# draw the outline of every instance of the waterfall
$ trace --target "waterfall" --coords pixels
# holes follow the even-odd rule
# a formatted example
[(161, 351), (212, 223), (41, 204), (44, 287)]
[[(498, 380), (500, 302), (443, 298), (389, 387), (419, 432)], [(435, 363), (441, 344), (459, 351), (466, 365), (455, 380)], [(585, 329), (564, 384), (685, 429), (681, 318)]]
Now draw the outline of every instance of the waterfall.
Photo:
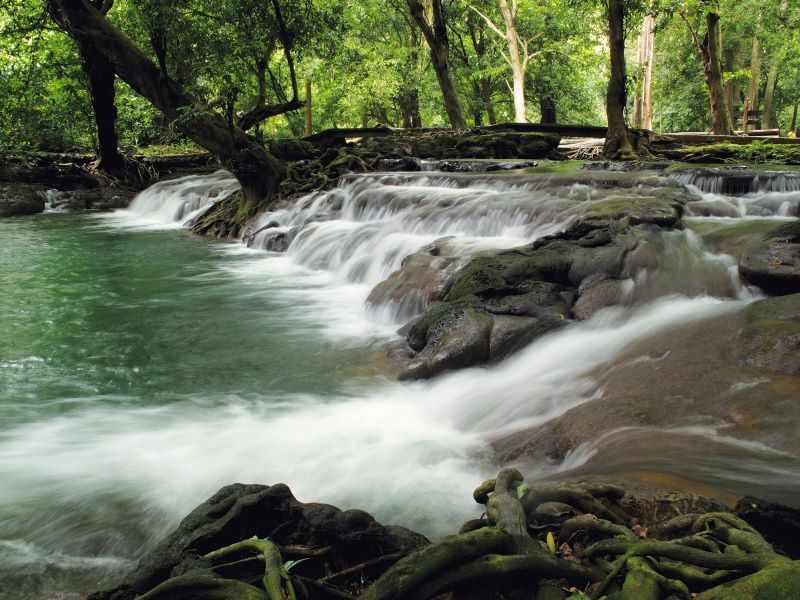
[(755, 217), (800, 217), (800, 176), (798, 172), (700, 169), (680, 172), (671, 176), (674, 181), (684, 186), (698, 197), (700, 201), (688, 203), (687, 214), (691, 216), (732, 218)]
[(227, 171), (221, 170), (211, 174), (189, 175), (159, 182), (140, 193), (134, 198), (127, 210), (116, 213), (133, 218), (131, 222), (158, 227), (183, 227), (214, 204), (239, 188), (238, 182)]

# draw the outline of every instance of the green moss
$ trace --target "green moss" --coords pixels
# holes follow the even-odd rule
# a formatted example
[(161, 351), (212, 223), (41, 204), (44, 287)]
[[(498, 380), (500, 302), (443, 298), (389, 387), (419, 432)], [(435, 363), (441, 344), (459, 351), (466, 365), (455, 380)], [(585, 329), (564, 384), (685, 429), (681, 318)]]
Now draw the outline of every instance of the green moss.
[(793, 600), (798, 597), (800, 589), (800, 562), (788, 562), (771, 565), (753, 574), (713, 588), (697, 595), (697, 600)]
[(793, 243), (800, 243), (800, 221), (793, 221), (770, 231), (764, 236), (764, 240), (778, 240)]
[(628, 218), (632, 225), (645, 223), (663, 226), (673, 226), (679, 221), (682, 213), (681, 205), (673, 199), (668, 197), (657, 197), (653, 198), (611, 198), (592, 203), (591, 208), (581, 217), (585, 220), (603, 220)]
[(777, 144), (761, 141), (757, 141), (743, 145), (727, 143), (712, 144), (697, 146), (686, 146), (664, 152), (670, 157), (677, 158), (688, 163), (700, 163), (739, 162), (757, 164), (769, 164), (800, 165), (800, 144)]

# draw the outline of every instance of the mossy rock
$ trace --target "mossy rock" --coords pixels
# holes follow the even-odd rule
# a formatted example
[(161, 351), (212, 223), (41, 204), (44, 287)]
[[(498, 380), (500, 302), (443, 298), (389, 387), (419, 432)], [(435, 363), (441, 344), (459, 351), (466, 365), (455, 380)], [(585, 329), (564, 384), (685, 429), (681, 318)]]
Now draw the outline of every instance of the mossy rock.
[(792, 222), (766, 233), (763, 241), (748, 248), (744, 252), (739, 263), (739, 272), (742, 277), (773, 295), (794, 294), (800, 292), (800, 222)]
[(770, 231), (764, 235), (764, 240), (773, 240), (791, 243), (800, 243), (800, 220), (788, 223)]
[(0, 218), (29, 215), (40, 213), (44, 211), (45, 207), (45, 203), (43, 195), (38, 187), (22, 184), (14, 184), (0, 187)]
[(800, 592), (800, 562), (785, 561), (770, 565), (754, 574), (737, 579), (729, 583), (718, 586), (697, 595), (696, 600), (795, 600)]
[(671, 198), (608, 198), (608, 199), (592, 203), (588, 210), (581, 215), (581, 220), (627, 220), (631, 225), (644, 224), (650, 224), (662, 227), (674, 227), (680, 220), (683, 213), (683, 205)]

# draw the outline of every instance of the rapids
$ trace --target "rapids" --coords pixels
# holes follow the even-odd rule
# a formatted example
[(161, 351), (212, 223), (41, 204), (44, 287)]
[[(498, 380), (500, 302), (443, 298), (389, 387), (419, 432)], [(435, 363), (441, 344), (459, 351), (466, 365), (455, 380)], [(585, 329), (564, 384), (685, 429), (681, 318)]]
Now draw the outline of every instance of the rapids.
[[(240, 243), (208, 242), (180, 228), (237, 187), (231, 176), (222, 171), (159, 183), (139, 195), (128, 210), (108, 215), (43, 215), (32, 219), (0, 221), (0, 286), (0, 577), (6, 598), (75, 597), (114, 581), (199, 502), (233, 481), (289, 484), (299, 499), (362, 508), (384, 522), (405, 525), (434, 537), (449, 533), (478, 511), (470, 501), (472, 488), (498, 468), (493, 442), (542, 424), (603, 395), (597, 374), (614, 368), (616, 356), (680, 326), (734, 313), (760, 295), (737, 279), (735, 251), (768, 220), (784, 221), (796, 215), (800, 193), (792, 184), (756, 184), (734, 195), (708, 178), (680, 180), (691, 197), (685, 231), (651, 232), (631, 259), (627, 303), (540, 339), (497, 366), (464, 370), (423, 382), (397, 382), (383, 375), (383, 345), (398, 338), (397, 329), (426, 309), (434, 281), (406, 278), (411, 256), (434, 245), (434, 268), (448, 274), (476, 251), (516, 246), (565, 229), (585, 210), (608, 197), (653, 196), (676, 182), (650, 174), (609, 186), (608, 176), (381, 174), (345, 177), (335, 189), (316, 193), (262, 216)], [(621, 427), (578, 447), (561, 462), (527, 460), (528, 477), (643, 472), (677, 477), (732, 494), (754, 492), (786, 502), (800, 492), (800, 465), (795, 457), (756, 443), (730, 437), (719, 423), (697, 423), (688, 415), (685, 423), (665, 431)], [(408, 283), (382, 295), (370, 293), (393, 275)], [(724, 236), (719, 232), (734, 225), (745, 232)]]

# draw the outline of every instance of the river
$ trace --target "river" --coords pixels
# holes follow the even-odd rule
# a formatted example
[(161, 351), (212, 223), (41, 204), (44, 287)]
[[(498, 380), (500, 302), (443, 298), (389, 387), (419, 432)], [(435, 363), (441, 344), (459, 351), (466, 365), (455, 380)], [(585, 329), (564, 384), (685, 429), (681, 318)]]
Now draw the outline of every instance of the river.
[[(762, 189), (736, 199), (721, 195), (713, 182), (692, 190), (704, 204), (687, 229), (653, 239), (673, 262), (632, 279), (631, 305), (601, 311), (590, 319), (540, 339), (498, 366), (454, 372), (426, 382), (397, 382), (387, 375), (382, 347), (397, 336), (396, 329), (427, 306), (428, 281), (385, 299), (369, 292), (401, 267), (404, 257), (446, 237), (446, 255), (463, 256), (485, 249), (511, 247), (566, 228), (582, 206), (608, 196), (608, 187), (589, 179), (554, 184), (550, 178), (460, 177), (432, 173), (357, 177), (264, 217), (247, 243), (210, 241), (190, 234), (181, 224), (236, 185), (225, 173), (184, 178), (146, 190), (129, 210), (107, 215), (46, 213), (33, 218), (0, 220), (0, 598), (74, 598), (115, 581), (194, 507), (220, 487), (233, 482), (288, 483), (298, 499), (366, 509), (382, 522), (401, 524), (437, 538), (478, 512), (470, 502), (472, 488), (498, 468), (492, 442), (506, 435), (541, 424), (599, 396), (597, 375), (626, 349), (686, 323), (736, 312), (760, 295), (737, 280), (734, 258), (711, 249), (703, 236), (734, 225), (758, 232), (796, 213), (800, 195), (794, 188)], [(800, 492), (800, 466), (794, 456), (727, 436), (720, 426), (690, 421), (654, 436), (635, 429), (614, 431), (571, 452), (563, 462), (528, 461), (528, 477), (617, 472), (645, 472), (676, 476), (736, 495), (750, 490), (785, 500)], [(641, 194), (642, 184), (623, 180), (613, 194)], [(265, 252), (276, 244), (288, 246), (287, 253)]]

